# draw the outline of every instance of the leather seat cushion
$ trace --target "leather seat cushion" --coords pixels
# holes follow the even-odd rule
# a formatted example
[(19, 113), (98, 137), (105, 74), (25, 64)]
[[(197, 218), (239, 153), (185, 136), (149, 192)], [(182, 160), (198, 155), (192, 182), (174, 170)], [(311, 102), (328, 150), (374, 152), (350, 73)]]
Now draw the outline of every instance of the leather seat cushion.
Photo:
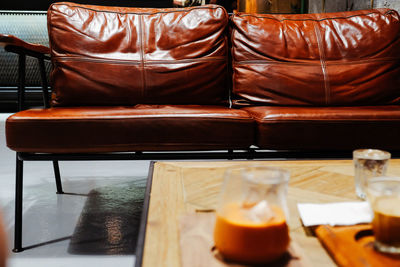
[(381, 106), (377, 107), (373, 106), (347, 107), (273, 107), (259, 106), (255, 107), (242, 108), (253, 116), (257, 123), (256, 143), (261, 149), (298, 150), (306, 149), (309, 150), (346, 150), (360, 148), (365, 148), (400, 149), (400, 106)]
[(216, 106), (196, 106), (138, 105), (134, 107), (81, 107), (38, 109), (32, 109), (16, 113), (8, 118), (6, 124), (6, 132), (7, 146), (18, 152), (75, 153), (110, 152), (139, 151), (233, 149), (241, 149), (248, 148), (254, 141), (255, 122), (245, 111)]

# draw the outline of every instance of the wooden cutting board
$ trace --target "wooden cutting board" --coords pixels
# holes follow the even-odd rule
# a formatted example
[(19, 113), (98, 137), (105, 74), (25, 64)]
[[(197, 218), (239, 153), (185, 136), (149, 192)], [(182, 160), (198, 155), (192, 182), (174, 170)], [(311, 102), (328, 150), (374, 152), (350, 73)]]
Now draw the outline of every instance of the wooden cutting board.
[[(223, 260), (223, 259), (213, 247), (214, 246), (213, 237), (213, 232), (215, 217), (215, 213), (212, 212), (208, 213), (196, 213), (182, 216), (180, 220), (180, 229), (179, 233), (180, 237), (181, 267), (222, 267), (226, 266), (233, 267), (240, 267), (247, 266), (234, 263), (230, 263)], [(281, 260), (272, 264), (264, 265), (270, 267), (284, 267), (301, 267), (310, 266), (301, 248), (292, 240), (289, 248), (287, 254), (283, 256)]]
[(370, 223), (362, 225), (335, 227), (323, 225), (316, 228), (315, 233), (321, 242), (339, 266), (348, 267), (381, 267), (395, 267), (400, 266), (400, 256), (393, 256), (377, 252), (373, 247), (374, 237)]

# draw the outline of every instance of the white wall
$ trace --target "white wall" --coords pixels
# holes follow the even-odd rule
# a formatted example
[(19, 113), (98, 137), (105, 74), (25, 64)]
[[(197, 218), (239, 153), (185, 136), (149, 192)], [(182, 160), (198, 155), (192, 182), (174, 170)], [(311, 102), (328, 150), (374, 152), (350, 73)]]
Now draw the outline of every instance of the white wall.
[(400, 11), (400, 0), (375, 0), (374, 7), (382, 7), (391, 8), (397, 10), (399, 13)]

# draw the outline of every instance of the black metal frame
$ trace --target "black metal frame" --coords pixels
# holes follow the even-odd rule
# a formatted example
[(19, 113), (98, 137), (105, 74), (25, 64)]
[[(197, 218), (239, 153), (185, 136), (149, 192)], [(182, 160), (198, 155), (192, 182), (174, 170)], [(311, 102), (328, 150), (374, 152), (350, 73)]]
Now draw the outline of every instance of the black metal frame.
[[(13, 252), (20, 252), (24, 250), (22, 246), (22, 219), (23, 197), (23, 158), (21, 157), (21, 153), (17, 152), (16, 155), (16, 172), (15, 207), (14, 244)], [(57, 194), (63, 194), (61, 179), (58, 161), (53, 160), (55, 178), (57, 191)]]
[(49, 108), (48, 86), (45, 67), (44, 60), (50, 60), (50, 56), (45, 54), (29, 50), (22, 47), (11, 45), (6, 45), (5, 48), (6, 51), (11, 52), (18, 54), (18, 110), (24, 110), (25, 94), (25, 88), (26, 66), (26, 56), (30, 56), (36, 58), (38, 61), (38, 65), (40, 70), (42, 86), (43, 102), (45, 108)]
[(148, 214), (149, 209), (151, 192), (155, 161), (151, 161), (147, 180), (144, 199), (143, 208), (140, 221), (138, 238), (137, 239), (135, 255), (136, 257), (135, 263), (135, 267), (137, 267), (142, 266), (143, 258), (144, 246), (146, 234)]
[[(3, 48), (7, 51), (18, 54), (18, 98), (17, 96), (18, 110), (20, 111), (24, 109), (25, 97), (26, 62), (26, 56), (30, 56), (37, 59), (41, 77), (43, 101), (44, 108), (50, 108), (48, 92), (49, 88), (48, 86), (46, 72), (44, 60), (50, 60), (50, 56), (42, 53), (33, 51), (22, 47), (11, 45), (7, 45)], [(22, 192), (23, 178), (23, 160), (21, 160), (17, 152), (16, 163), (16, 188), (15, 211), (15, 245), (13, 251), (17, 252), (24, 251), (21, 245), (22, 235), (22, 198), (23, 190)], [(53, 165), (57, 189), (57, 193), (59, 194), (63, 193), (58, 161), (53, 160)]]
[(328, 159), (341, 158), (351, 158), (351, 151), (265, 151), (253, 149), (246, 150), (200, 151), (170, 152), (132, 152), (110, 153), (84, 154), (61, 154), (39, 153), (28, 153), (16, 152), (16, 179), (15, 202), (15, 215), (14, 252), (20, 252), (24, 250), (22, 243), (22, 218), (23, 196), (23, 161), (53, 161), (57, 194), (63, 194), (60, 172), (58, 161), (76, 161), (130, 160), (200, 160), (225, 159), (229, 160), (238, 159), (246, 160), (257, 159), (280, 160), (285, 159), (307, 159), (324, 158)]

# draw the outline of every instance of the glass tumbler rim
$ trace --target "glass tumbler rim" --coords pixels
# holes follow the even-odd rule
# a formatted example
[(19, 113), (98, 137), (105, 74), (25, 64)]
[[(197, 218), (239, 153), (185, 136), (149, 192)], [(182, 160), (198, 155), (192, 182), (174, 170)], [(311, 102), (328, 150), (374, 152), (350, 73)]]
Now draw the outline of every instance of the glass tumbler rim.
[(353, 158), (367, 159), (376, 160), (383, 160), (390, 159), (391, 157), (391, 153), (387, 151), (379, 149), (363, 148), (359, 149), (353, 150)]
[[(290, 178), (290, 172), (286, 169), (274, 166), (266, 166), (254, 164), (255, 165), (251, 165), (245, 166), (241, 169), (242, 175), (243, 178), (248, 182), (252, 183), (268, 185), (277, 184), (281, 184), (288, 183), (288, 182)], [(276, 175), (271, 176), (257, 177), (257, 180), (254, 179), (254, 177), (249, 175), (251, 171), (252, 170), (264, 172), (265, 175), (267, 171), (276, 173)]]

